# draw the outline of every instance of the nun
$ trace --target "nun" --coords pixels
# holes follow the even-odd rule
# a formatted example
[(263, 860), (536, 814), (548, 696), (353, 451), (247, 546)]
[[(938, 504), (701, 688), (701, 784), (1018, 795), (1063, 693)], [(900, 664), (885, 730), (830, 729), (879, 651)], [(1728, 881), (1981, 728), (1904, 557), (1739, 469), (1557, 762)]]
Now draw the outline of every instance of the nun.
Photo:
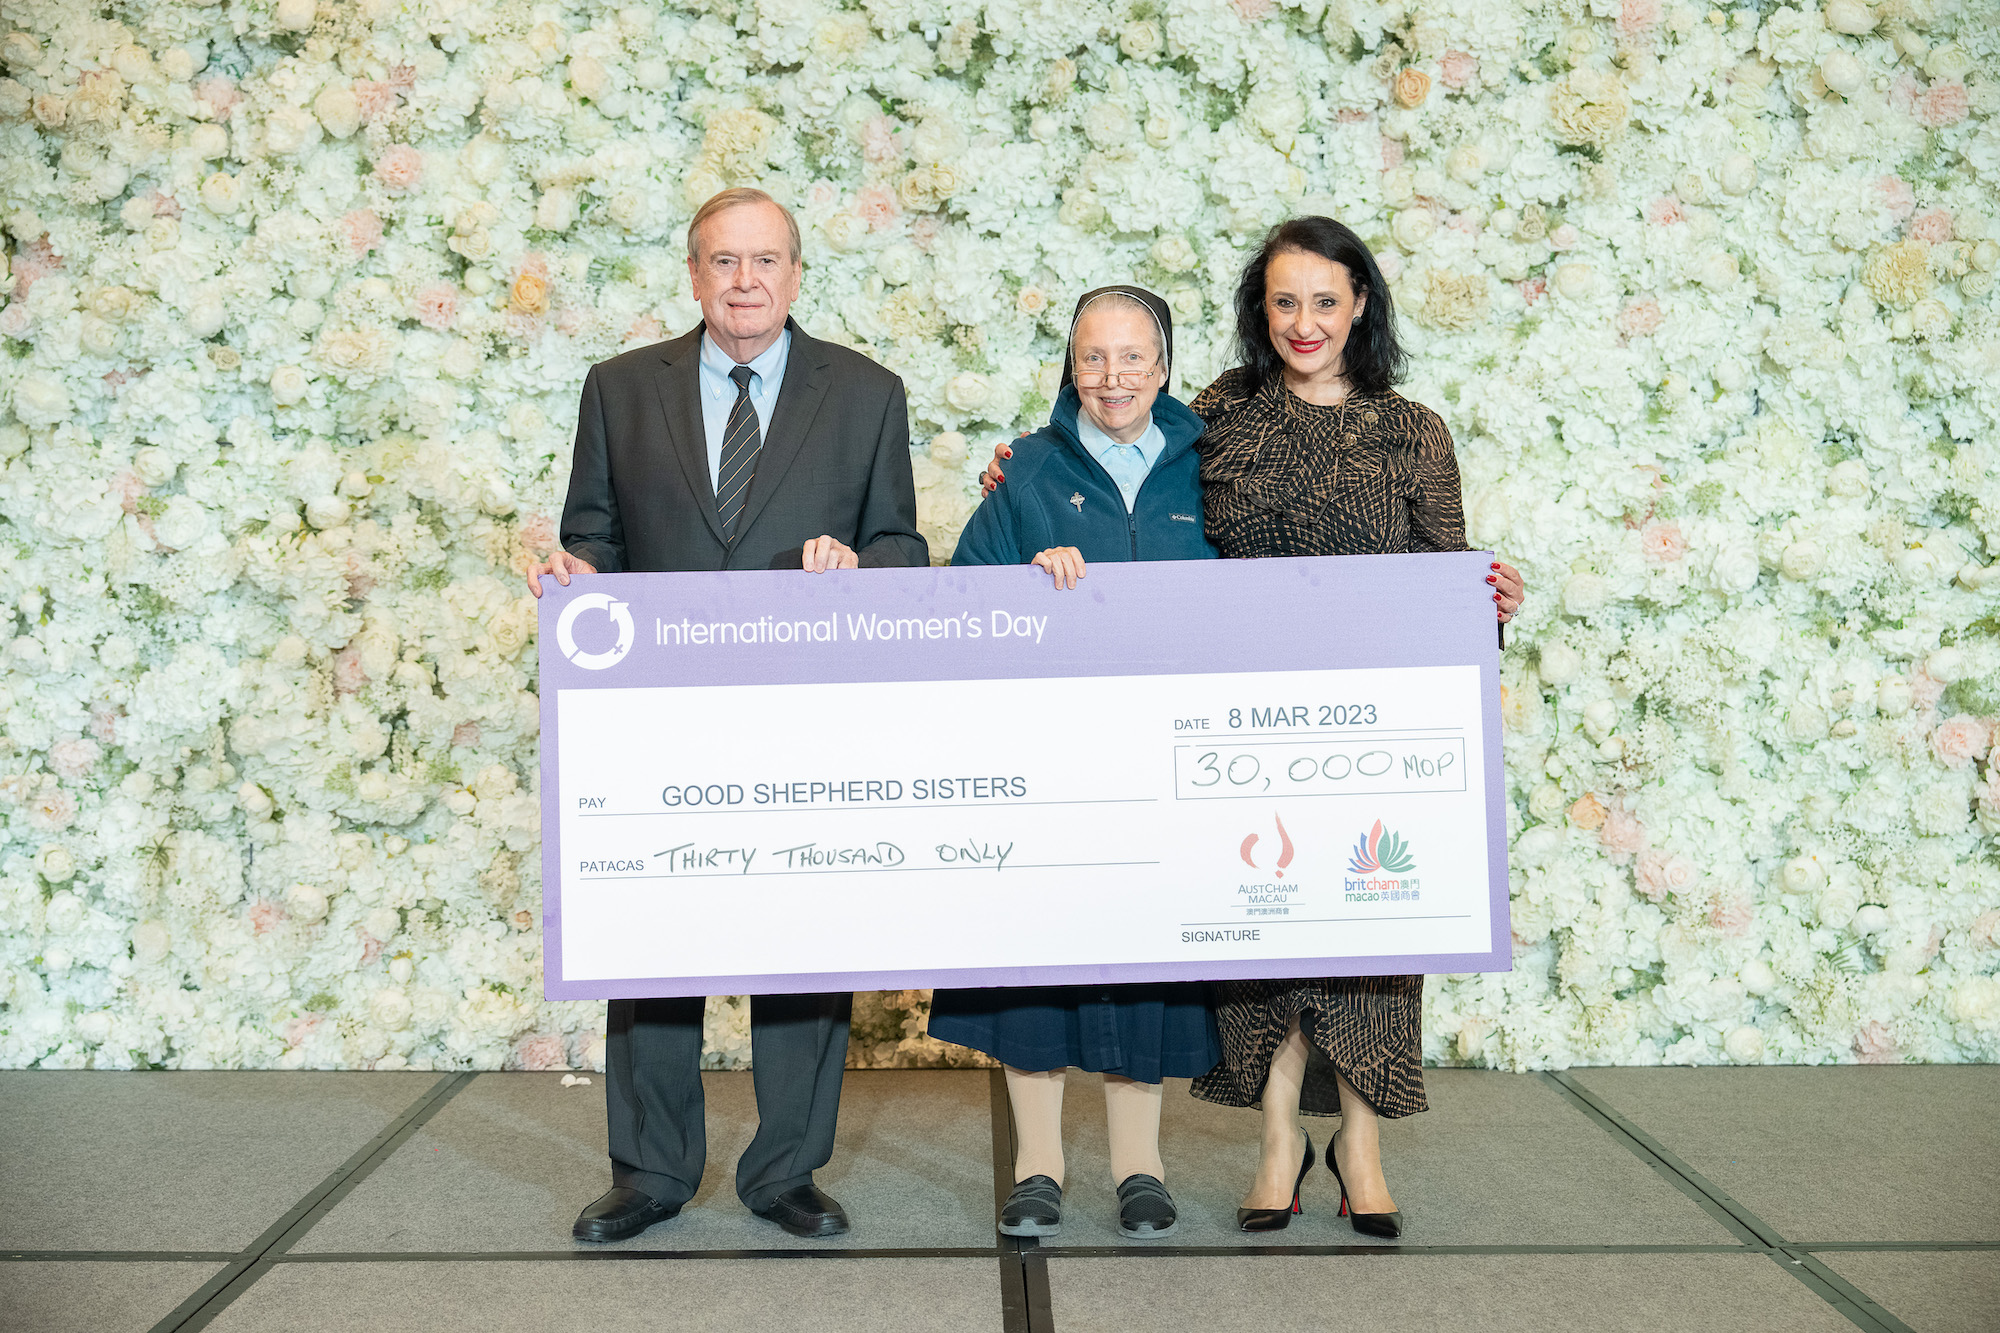
[[(1214, 559), (1217, 550), (1205, 538), (1196, 444), (1203, 422), (1167, 391), (1172, 363), (1172, 319), (1164, 299), (1142, 288), (1121, 285), (1094, 289), (1079, 299), (1072, 321), (1062, 383), (1047, 426), (1014, 442), (1007, 484), (987, 497), (968, 523), (952, 561), (954, 565), (1031, 564), (1048, 572), (1057, 591), (1073, 590), (1094, 561)], [(1222, 1056), (1216, 1025), (1201, 982), (1139, 985), (940, 990), (933, 995), (929, 1035), (987, 1053), (1003, 1063), (1017, 1139), (1013, 1190), (999, 1213), (998, 1231), (1013, 1236), (1050, 1236), (1060, 1228), (1065, 1177), (1060, 1114), (1069, 1069), (1102, 1075), (1121, 1234), (1134, 1240), (1168, 1237), (1178, 1224), (1159, 1149), (1162, 1079), (1206, 1074)]]

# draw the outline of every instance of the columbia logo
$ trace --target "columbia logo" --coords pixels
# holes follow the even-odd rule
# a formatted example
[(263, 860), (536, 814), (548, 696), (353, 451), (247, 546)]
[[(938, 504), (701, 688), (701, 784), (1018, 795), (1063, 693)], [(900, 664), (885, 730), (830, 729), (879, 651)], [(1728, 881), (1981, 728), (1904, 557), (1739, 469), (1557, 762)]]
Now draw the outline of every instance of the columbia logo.
[(1192, 523), (1198, 521), (1196, 516), (1182, 513), (1170, 513), (1169, 517), (1173, 521), (1178, 521)]

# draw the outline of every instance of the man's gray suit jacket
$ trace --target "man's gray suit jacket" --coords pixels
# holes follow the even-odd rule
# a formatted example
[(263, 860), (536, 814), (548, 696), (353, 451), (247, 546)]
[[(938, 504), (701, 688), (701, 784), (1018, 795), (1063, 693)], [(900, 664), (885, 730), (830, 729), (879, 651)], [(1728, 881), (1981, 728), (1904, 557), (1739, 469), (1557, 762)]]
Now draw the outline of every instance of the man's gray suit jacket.
[(592, 367), (582, 391), (572, 471), (559, 537), (565, 550), (604, 572), (697, 571), (801, 567), (803, 543), (825, 534), (855, 550), (861, 566), (925, 566), (929, 550), (917, 527), (905, 391), (899, 377), (855, 352), (811, 337), (788, 319), (792, 340), (784, 376), (733, 543), (725, 543), (710, 476), (698, 377), (702, 325), (673, 340), (628, 352)]

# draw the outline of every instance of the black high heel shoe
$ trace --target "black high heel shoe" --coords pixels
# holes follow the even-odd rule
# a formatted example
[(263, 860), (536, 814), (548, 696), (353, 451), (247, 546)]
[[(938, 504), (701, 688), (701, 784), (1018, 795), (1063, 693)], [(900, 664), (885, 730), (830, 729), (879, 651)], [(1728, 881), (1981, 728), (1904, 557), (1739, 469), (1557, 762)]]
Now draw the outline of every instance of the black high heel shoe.
[(1289, 1208), (1252, 1208), (1238, 1207), (1237, 1216), (1239, 1230), (1245, 1232), (1267, 1232), (1286, 1229), (1292, 1216), (1302, 1213), (1300, 1194), (1303, 1182), (1315, 1163), (1315, 1153), (1308, 1134), (1306, 1134), (1304, 1155)]
[(1350, 1209), (1346, 1190), (1337, 1165), (1336, 1156), (1338, 1133), (1329, 1142), (1327, 1164), (1340, 1187), (1341, 1194), (1340, 1215), (1349, 1217), (1353, 1229), (1358, 1233), (1391, 1240), (1399, 1238), (1402, 1233), (1402, 1215), (1400, 1210), (1384, 1213), (1362, 1213)]

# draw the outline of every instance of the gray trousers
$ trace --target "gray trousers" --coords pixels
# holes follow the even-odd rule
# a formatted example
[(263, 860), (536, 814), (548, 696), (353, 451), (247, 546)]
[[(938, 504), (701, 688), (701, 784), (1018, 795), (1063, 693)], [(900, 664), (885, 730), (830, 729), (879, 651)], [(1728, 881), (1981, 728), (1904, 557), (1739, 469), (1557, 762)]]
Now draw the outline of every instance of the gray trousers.
[[(609, 1003), (605, 1077), (609, 1147), (614, 1184), (639, 1190), (672, 1207), (684, 1205), (696, 1192), (705, 1168), (706, 1142), (700, 1063), (703, 1041), (702, 997), (613, 1000)], [(737, 1164), (737, 1195), (752, 1210), (762, 1209), (784, 1191), (806, 1183), (831, 1157), (849, 1032), (851, 993), (755, 996), (750, 1000), (753, 1079), (759, 1118), (757, 1133)]]

